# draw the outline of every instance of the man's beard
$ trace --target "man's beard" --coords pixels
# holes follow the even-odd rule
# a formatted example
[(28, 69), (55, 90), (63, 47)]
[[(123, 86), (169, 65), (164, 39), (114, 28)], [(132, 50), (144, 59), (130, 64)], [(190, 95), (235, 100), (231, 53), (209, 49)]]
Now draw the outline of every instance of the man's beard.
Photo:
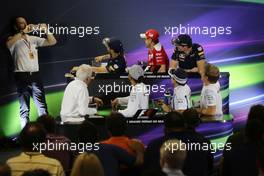
[(110, 58), (113, 58), (112, 54), (110, 53), (112, 52), (108, 52), (110, 56)]
[[(23, 31), (24, 29), (26, 29), (26, 26), (27, 26), (26, 24), (23, 24), (23, 26), (22, 25), (21, 26), (19, 26), (19, 29), (20, 31)], [(21, 27), (22, 26), (22, 27)]]

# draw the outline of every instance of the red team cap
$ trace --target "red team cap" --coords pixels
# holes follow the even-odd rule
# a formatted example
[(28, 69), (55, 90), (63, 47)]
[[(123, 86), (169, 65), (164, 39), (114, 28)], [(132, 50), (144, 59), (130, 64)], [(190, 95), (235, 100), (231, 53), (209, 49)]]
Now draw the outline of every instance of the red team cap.
[(153, 40), (157, 40), (159, 38), (159, 34), (157, 30), (153, 29), (151, 29), (147, 30), (145, 33), (141, 33), (140, 36), (140, 37), (146, 39), (151, 38)]

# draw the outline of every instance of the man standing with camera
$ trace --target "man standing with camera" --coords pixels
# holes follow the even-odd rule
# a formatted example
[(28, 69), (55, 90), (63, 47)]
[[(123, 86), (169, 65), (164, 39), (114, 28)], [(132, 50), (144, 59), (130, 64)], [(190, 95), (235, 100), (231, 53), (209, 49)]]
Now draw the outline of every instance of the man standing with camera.
[[(19, 96), (20, 109), (21, 127), (22, 129), (29, 120), (30, 104), (30, 97), (31, 95), (37, 108), (40, 116), (48, 113), (44, 90), (40, 77), (39, 73), (38, 52), (38, 47), (51, 46), (56, 44), (56, 40), (53, 35), (49, 33), (48, 29), (46, 24), (36, 25), (28, 24), (24, 17), (16, 17), (13, 26), (16, 31), (16, 34), (8, 38), (6, 44), (9, 50), (14, 61), (15, 69), (15, 81), (17, 86), (18, 98)], [(39, 31), (40, 30), (44, 30), (46, 33), (46, 38), (37, 37), (26, 34), (33, 30), (35, 31), (37, 27)]]

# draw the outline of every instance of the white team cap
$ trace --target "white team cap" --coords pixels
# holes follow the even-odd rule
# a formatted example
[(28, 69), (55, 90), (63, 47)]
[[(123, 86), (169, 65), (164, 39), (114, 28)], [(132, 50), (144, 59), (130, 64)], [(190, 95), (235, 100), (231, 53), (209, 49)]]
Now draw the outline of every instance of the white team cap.
[(132, 66), (127, 68), (127, 70), (128, 74), (134, 79), (137, 80), (140, 78), (138, 77), (144, 76), (144, 70), (138, 65), (134, 65)]

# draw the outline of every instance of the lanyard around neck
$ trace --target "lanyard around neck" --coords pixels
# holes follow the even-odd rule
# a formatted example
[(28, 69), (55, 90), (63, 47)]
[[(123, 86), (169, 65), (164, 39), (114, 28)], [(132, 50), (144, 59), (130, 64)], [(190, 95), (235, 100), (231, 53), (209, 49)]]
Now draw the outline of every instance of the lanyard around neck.
[(25, 38), (22, 39), (25, 44), (30, 51), (31, 51), (31, 46), (30, 41), (27, 40), (27, 38), (23, 39)]

